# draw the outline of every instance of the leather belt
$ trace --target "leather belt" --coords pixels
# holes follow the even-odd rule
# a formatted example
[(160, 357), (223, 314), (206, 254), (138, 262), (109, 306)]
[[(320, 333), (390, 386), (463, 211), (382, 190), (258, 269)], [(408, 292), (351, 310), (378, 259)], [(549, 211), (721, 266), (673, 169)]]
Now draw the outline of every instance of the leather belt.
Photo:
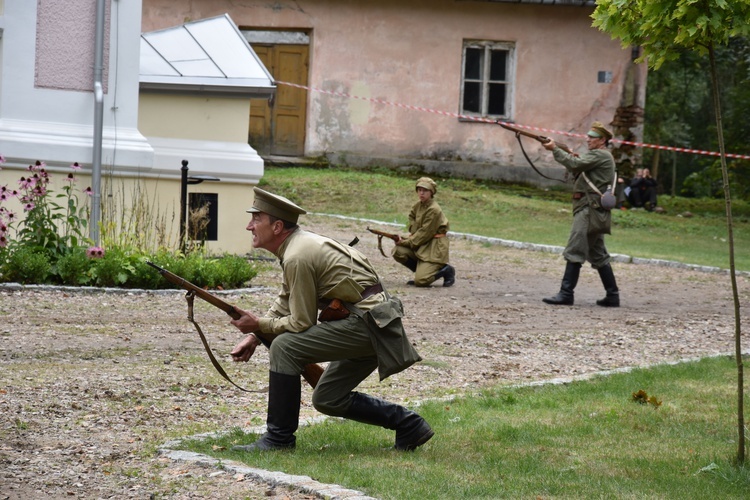
[(379, 282), (367, 288), (361, 293), (362, 299), (364, 299), (381, 292), (383, 291), (383, 288), (382, 283)]
[(572, 197), (574, 200), (578, 200), (584, 197), (586, 193), (582, 192), (574, 192)]

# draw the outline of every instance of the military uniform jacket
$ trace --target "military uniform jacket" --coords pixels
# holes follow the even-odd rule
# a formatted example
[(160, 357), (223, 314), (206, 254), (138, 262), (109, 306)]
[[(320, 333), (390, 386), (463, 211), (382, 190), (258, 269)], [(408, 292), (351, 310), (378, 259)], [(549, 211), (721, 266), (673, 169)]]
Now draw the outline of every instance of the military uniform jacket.
[[(273, 335), (302, 332), (317, 324), (318, 301), (333, 299), (330, 292), (347, 277), (365, 288), (377, 284), (380, 280), (365, 255), (355, 249), (330, 238), (296, 228), (276, 251), (283, 273), (282, 288), (270, 309), (259, 321), (261, 332)], [(388, 375), (399, 372), (420, 359), (408, 340), (402, 327), (396, 331), (389, 331), (390, 336), (376, 336), (364, 320), (360, 325), (369, 332), (376, 352), (381, 379)], [(356, 302), (356, 307), (364, 313), (388, 301), (385, 293), (381, 292)], [(388, 304), (378, 310), (389, 309)]]
[(594, 192), (580, 173), (585, 172), (589, 180), (603, 193), (608, 186), (612, 186), (615, 175), (615, 163), (612, 155), (607, 149), (598, 149), (590, 150), (579, 157), (570, 154), (555, 146), (553, 153), (555, 160), (575, 175), (574, 192), (586, 193), (587, 195), (579, 199), (573, 199), (573, 213), (577, 212), (584, 207), (590, 204), (591, 200), (599, 200), (600, 195)]
[(419, 260), (439, 264), (447, 264), (449, 260), (449, 241), (447, 237), (435, 237), (435, 235), (445, 235), (449, 229), (449, 223), (440, 206), (433, 198), (424, 203), (418, 202), (412, 207), (409, 216), (409, 224), (408, 228), (410, 236), (401, 240), (398, 244), (412, 249)]

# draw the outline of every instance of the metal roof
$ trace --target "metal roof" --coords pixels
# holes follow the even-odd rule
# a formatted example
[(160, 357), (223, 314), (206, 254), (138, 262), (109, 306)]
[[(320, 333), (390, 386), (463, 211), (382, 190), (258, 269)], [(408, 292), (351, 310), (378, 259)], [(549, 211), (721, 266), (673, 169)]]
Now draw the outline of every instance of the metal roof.
[(201, 93), (209, 93), (250, 97), (266, 97), (274, 93), (275, 85), (272, 77), (229, 16), (225, 14), (212, 18), (186, 23), (180, 26), (142, 34), (140, 44), (140, 88), (153, 91)]

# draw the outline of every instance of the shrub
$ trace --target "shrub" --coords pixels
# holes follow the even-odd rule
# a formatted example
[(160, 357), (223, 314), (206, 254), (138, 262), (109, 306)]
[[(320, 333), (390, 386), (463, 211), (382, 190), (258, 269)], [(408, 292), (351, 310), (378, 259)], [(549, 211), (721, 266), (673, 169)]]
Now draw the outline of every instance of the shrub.
[(90, 271), (92, 266), (92, 262), (86, 251), (83, 247), (76, 247), (71, 249), (61, 257), (58, 260), (55, 266), (56, 273), (59, 279), (60, 283), (74, 286), (79, 285), (88, 285), (93, 280)]
[(128, 281), (129, 277), (134, 274), (134, 269), (130, 262), (129, 257), (125, 251), (118, 248), (108, 250), (101, 258), (96, 260), (92, 270), (92, 274), (95, 285), (103, 287), (115, 287), (125, 285)]
[(45, 283), (52, 270), (50, 259), (47, 253), (27, 247), (20, 247), (9, 254), (8, 258), (3, 267), (3, 276), (6, 281), (13, 281), (25, 284)]
[(246, 258), (233, 255), (224, 255), (219, 262), (221, 265), (218, 270), (218, 283), (224, 288), (234, 288), (246, 286), (257, 274), (257, 270), (254, 265), (249, 262)]

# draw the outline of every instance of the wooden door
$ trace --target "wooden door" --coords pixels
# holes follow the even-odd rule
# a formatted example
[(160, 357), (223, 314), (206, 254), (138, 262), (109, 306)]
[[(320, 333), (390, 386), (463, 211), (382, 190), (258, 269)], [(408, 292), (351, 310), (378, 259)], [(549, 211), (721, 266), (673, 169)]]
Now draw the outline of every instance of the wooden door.
[[(287, 156), (304, 156), (304, 151), (307, 91), (278, 83), (276, 93), (272, 100), (260, 99), (251, 99), (249, 135), (248, 142), (261, 154)], [(307, 85), (309, 57), (309, 45), (289, 45), (285, 44), (273, 45), (252, 44), (254, 50), (275, 80), (303, 85)]]

